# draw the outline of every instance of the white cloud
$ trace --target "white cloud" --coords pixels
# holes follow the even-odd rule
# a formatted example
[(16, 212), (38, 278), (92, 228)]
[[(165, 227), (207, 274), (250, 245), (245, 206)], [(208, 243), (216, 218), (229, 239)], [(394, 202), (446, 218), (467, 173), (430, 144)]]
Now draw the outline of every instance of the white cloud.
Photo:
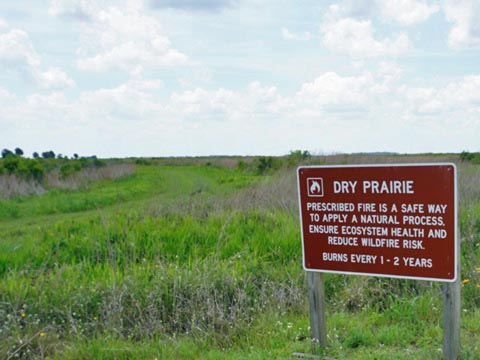
[(371, 0), (344, 0), (339, 2), (336, 4), (330, 5), (328, 11), (328, 16), (336, 18), (352, 17), (358, 19), (364, 19), (373, 17), (377, 11), (376, 6), (376, 2)]
[(367, 58), (385, 56), (398, 56), (407, 53), (411, 46), (409, 38), (406, 34), (400, 34), (394, 39), (385, 38), (379, 40), (375, 39), (373, 27), (370, 20), (358, 20), (351, 18), (343, 18), (338, 20), (333, 18), (329, 20), (321, 26), (322, 42), (326, 48), (335, 53), (347, 55), (358, 58)]
[(378, 75), (383, 78), (385, 83), (388, 84), (395, 81), (399, 80), (402, 76), (403, 74), (403, 69), (397, 63), (383, 61), (379, 63), (378, 68)]
[(449, 99), (448, 103), (452, 106), (461, 107), (461, 106), (474, 107), (478, 110), (480, 110), (480, 75), (471, 75), (463, 78), (463, 80), (459, 82), (452, 83), (445, 87), (444, 94), (444, 99)]
[(376, 18), (381, 21), (393, 21), (403, 25), (411, 25), (424, 22), (429, 19), (431, 15), (439, 11), (439, 7), (436, 0), (430, 3), (424, 0), (345, 0), (329, 7), (329, 15), (339, 18), (351, 17), (357, 19), (363, 20)]
[(4, 69), (12, 71), (18, 74), (18, 76), (29, 76), (43, 88), (50, 89), (59, 89), (75, 85), (73, 80), (69, 78), (67, 74), (58, 68), (50, 68), (45, 71), (42, 68), (41, 59), (35, 50), (26, 31), (19, 29), (7, 29), (7, 32), (0, 34), (0, 61), (3, 65)]
[(412, 47), (410, 39), (406, 31), (394, 34), (387, 34), (375, 31), (377, 23), (395, 23), (406, 26), (425, 22), (435, 13), (439, 11), (439, 7), (436, 1), (430, 2), (423, 0), (343, 0), (336, 4), (330, 5), (320, 29), (322, 37), (322, 43), (326, 48), (334, 53), (348, 55), (355, 58), (393, 57), (406, 54)]
[(436, 13), (439, 9), (438, 5), (434, 3), (430, 5), (424, 1), (410, 0), (383, 0), (377, 2), (380, 8), (380, 12), (385, 18), (393, 20), (404, 25), (409, 25), (421, 23), (427, 20), (432, 14)]
[(163, 108), (163, 114), (169, 114), (173, 117), (199, 123), (213, 121), (227, 122), (232, 121), (265, 121), (269, 122), (284, 121), (288, 119), (315, 118), (322, 118), (326, 119), (333, 114), (362, 113), (372, 111), (384, 101), (388, 103), (388, 97), (395, 87), (397, 80), (401, 78), (402, 70), (397, 64), (384, 62), (380, 65), (377, 73), (365, 72), (356, 76), (343, 76), (333, 72), (327, 72), (319, 76), (312, 81), (302, 84), (299, 90), (291, 96), (282, 96), (275, 86), (265, 86), (256, 81), (249, 84), (244, 90), (234, 91), (225, 89), (209, 90), (199, 88), (173, 94)]
[[(105, 147), (101, 155), (132, 156), (139, 149), (151, 149), (151, 156), (159, 153), (174, 155), (184, 154), (253, 153), (288, 151), (285, 147), (306, 148), (319, 143), (325, 149), (357, 151), (359, 145), (365, 150), (385, 150), (412, 151), (412, 143), (404, 144), (404, 137), (413, 132), (418, 140), (424, 140), (434, 132), (441, 142), (449, 140), (449, 131), (440, 129), (449, 122), (454, 123), (453, 133), (470, 125), (476, 131), (480, 109), (480, 75), (473, 75), (437, 88), (410, 87), (402, 83), (403, 68), (393, 62), (380, 62), (374, 71), (347, 76), (334, 72), (327, 72), (304, 84), (292, 96), (283, 96), (276, 87), (263, 85), (256, 80), (241, 90), (219, 88), (211, 90), (200, 88), (175, 93), (163, 100), (158, 97), (158, 90), (164, 86), (161, 81), (131, 80), (112, 88), (104, 88), (81, 93), (78, 99), (70, 100), (60, 93), (29, 96), (25, 99), (12, 99), (12, 95), (0, 88), (0, 97), (15, 103), (18, 109), (2, 129), (6, 126), (13, 128), (10, 132), (43, 134), (41, 142), (48, 141), (49, 145), (63, 152), (97, 152), (95, 143), (101, 142)], [(44, 129), (56, 128), (56, 138), (50, 138)], [(0, 118), (12, 112), (11, 108), (0, 108)], [(77, 148), (73, 149), (66, 143), (74, 138)], [(426, 145), (421, 150), (436, 150)], [(286, 140), (283, 144), (278, 144), (278, 139)], [(252, 147), (245, 147), (248, 142)]]
[(39, 83), (42, 88), (56, 90), (60, 90), (65, 88), (74, 86), (74, 81), (70, 78), (68, 76), (65, 72), (58, 68), (50, 67), (47, 71), (41, 72), (42, 71), (35, 72), (35, 76), (36, 76)]
[(78, 67), (84, 70), (103, 71), (116, 68), (130, 72), (133, 74), (138, 73), (144, 66), (151, 67), (164, 67), (180, 65), (187, 63), (187, 57), (183, 54), (173, 49), (169, 49), (167, 45), (162, 44), (162, 42), (153, 41), (152, 43), (139, 43), (132, 41), (119, 44), (92, 57), (84, 59), (78, 61)]
[(85, 56), (77, 61), (79, 69), (95, 71), (104, 71), (112, 69), (118, 69), (135, 74), (141, 72), (144, 67), (151, 68), (175, 66), (188, 63), (188, 57), (172, 47), (170, 41), (157, 21), (144, 13), (140, 2), (130, 1), (125, 6), (119, 7), (112, 6), (103, 9), (99, 8), (93, 12), (88, 9), (89, 21), (82, 23), (82, 47), (77, 50), (77, 54)]
[(35, 51), (31, 43), (27, 32), (19, 29), (12, 29), (7, 32), (0, 35), (0, 61), (9, 63), (12, 65), (23, 65), (32, 68), (36, 68), (40, 66), (40, 59), (38, 55)]
[(158, 80), (132, 80), (113, 88), (103, 88), (82, 93), (79, 99), (77, 106), (85, 121), (90, 121), (89, 118), (127, 120), (138, 120), (147, 117), (153, 113), (158, 114), (159, 108), (153, 96), (154, 92), (162, 87), (163, 83)]
[(408, 88), (406, 87), (400, 90), (406, 100), (406, 106), (412, 114), (435, 114), (448, 117), (457, 116), (452, 114), (462, 113), (466, 116), (475, 114), (480, 116), (480, 75), (471, 75), (465, 77), (460, 81), (450, 83), (441, 88)]
[(412, 114), (424, 114), (439, 113), (443, 111), (445, 106), (438, 98), (438, 93), (437, 89), (433, 88), (405, 88), (403, 89), (406, 102), (405, 103), (406, 109)]
[(46, 95), (40, 94), (33, 94), (26, 97), (22, 111), (24, 115), (27, 114), (27, 120), (42, 120), (47, 121), (49, 120), (57, 124), (65, 118), (57, 115), (62, 114), (69, 109), (70, 105), (66, 97), (61, 92), (52, 92)]
[(48, 12), (49, 16), (58, 16), (71, 17), (80, 20), (88, 20), (98, 9), (98, 8), (93, 0), (51, 0)]
[(299, 41), (307, 41), (312, 40), (313, 36), (310, 32), (306, 32), (300, 33), (293, 32), (287, 28), (283, 27), (281, 30), (282, 35), (284, 39), (288, 40)]
[(5, 103), (12, 102), (15, 98), (16, 97), (5, 89), (1, 87), (0, 88), (0, 103)]
[(429, 5), (426, 1), (410, 0), (382, 0), (376, 2), (380, 13), (384, 18), (392, 20), (404, 25), (410, 25), (424, 22), (433, 14), (439, 11), (439, 6), (435, 3)]
[(155, 8), (173, 8), (185, 10), (204, 11), (210, 11), (217, 12), (224, 9), (229, 8), (235, 5), (238, 0), (201, 0), (203, 1), (195, 0), (150, 0), (150, 5)]
[(284, 99), (278, 92), (277, 87), (265, 87), (256, 81), (249, 84), (244, 91), (233, 91), (220, 88), (220, 89), (210, 91), (200, 88), (173, 94), (164, 108), (172, 117), (178, 117), (186, 120), (195, 122), (204, 121), (215, 121), (226, 122), (238, 120), (243, 122), (246, 121), (263, 119), (278, 116), (279, 112), (287, 106)]
[(195, 84), (201, 83), (205, 83), (209, 84), (213, 82), (214, 78), (214, 74), (211, 68), (199, 66), (195, 66), (188, 69), (190, 71), (183, 71), (183, 77), (179, 78), (178, 82), (182, 87), (189, 88), (196, 86)]
[(328, 72), (320, 76), (310, 83), (303, 84), (301, 89), (296, 96), (296, 102), (300, 104), (304, 108), (308, 107), (312, 109), (340, 111), (355, 110), (367, 108), (369, 103), (368, 95), (369, 89), (373, 82), (372, 78), (369, 74), (361, 75), (357, 77), (342, 77), (334, 72)]
[(449, 32), (448, 37), (448, 46), (455, 49), (474, 47), (480, 46), (480, 3), (475, 0), (444, 0), (444, 12), (447, 20), (452, 23), (452, 27)]
[[(399, 151), (450, 151), (462, 146), (478, 147), (480, 132), (480, 74), (476, 65), (477, 50), (453, 51), (447, 47), (447, 33), (450, 47), (460, 49), (480, 46), (478, 0), (346, 0), (319, 2), (314, 8), (281, 6), (276, 1), (200, 0), (52, 0), (37, 2), (30, 0), (30, 7), (17, 1), (4, 6), (0, 21), (0, 131), (9, 147), (31, 145), (35, 151), (52, 149), (64, 153), (98, 154), (103, 156), (162, 155), (238, 153), (274, 154), (298, 148), (350, 151), (388, 150)], [(322, 52), (292, 41), (318, 41)], [(414, 44), (419, 47), (412, 56), (396, 60), (397, 56), (409, 55)], [(74, 85), (73, 78), (77, 81), (76, 90), (62, 93), (62, 89)], [(46, 11), (55, 18), (44, 19)]]
[(9, 27), (8, 26), (8, 24), (4, 19), (0, 18), (0, 29), (5, 28)]

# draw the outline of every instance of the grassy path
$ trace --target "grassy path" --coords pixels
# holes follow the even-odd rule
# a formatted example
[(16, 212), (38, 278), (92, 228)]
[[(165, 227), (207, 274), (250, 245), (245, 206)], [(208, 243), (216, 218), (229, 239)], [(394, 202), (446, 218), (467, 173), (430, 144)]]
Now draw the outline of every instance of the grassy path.
[(138, 168), (137, 172), (131, 176), (113, 181), (102, 181), (92, 184), (87, 188), (75, 191), (59, 190), (53, 190), (42, 196), (32, 196), (0, 201), (0, 226), (11, 219), (28, 219), (35, 216), (73, 213), (95, 209), (104, 209), (126, 205), (141, 204), (149, 198), (156, 201), (177, 202), (196, 194), (208, 192), (213, 195), (220, 195), (235, 187), (240, 188), (246, 186), (254, 179), (250, 176), (242, 175), (236, 170), (203, 167), (144, 166)]

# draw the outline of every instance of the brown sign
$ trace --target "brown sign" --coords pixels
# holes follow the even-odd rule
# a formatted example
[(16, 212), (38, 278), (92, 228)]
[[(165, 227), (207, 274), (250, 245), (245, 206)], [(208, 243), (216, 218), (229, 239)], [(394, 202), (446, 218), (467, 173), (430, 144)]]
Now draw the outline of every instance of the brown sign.
[(420, 279), (442, 281), (456, 281), (457, 239), (456, 171), (455, 164), (420, 164), (298, 167), (298, 181), (303, 249), (303, 261), (305, 270)]

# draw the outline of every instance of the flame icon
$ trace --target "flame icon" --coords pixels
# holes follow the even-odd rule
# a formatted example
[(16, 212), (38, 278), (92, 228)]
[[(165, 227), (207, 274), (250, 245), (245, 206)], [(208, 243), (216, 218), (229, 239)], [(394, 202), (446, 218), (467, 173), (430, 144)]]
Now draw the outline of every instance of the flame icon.
[(319, 183), (315, 180), (313, 181), (312, 182), (310, 188), (310, 193), (313, 194), (317, 193), (317, 194), (321, 192), (321, 187)]
[(324, 196), (323, 191), (323, 179), (321, 178), (308, 178), (307, 181), (307, 186), (308, 196), (313, 197), (322, 197)]

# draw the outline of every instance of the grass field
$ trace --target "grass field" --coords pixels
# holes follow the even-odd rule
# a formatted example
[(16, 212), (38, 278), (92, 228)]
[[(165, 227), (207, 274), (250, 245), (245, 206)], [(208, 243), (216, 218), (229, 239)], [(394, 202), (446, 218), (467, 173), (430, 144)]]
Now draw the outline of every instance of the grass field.
[[(286, 163), (259, 174), (244, 166), (237, 167), (237, 159), (165, 159), (138, 162), (132, 174), (115, 179), (94, 181), (74, 189), (52, 189), (40, 196), (23, 196), (0, 200), (0, 359), (100, 359), (291, 359), (293, 353), (311, 353), (307, 291), (302, 261), (295, 174), (295, 167)], [(342, 275), (326, 275), (328, 347), (322, 353), (331, 359), (440, 359), (442, 355), (442, 315), (441, 284), (429, 282)], [(462, 251), (462, 359), (480, 359), (480, 165), (458, 162)], [(457, 161), (457, 155), (440, 155), (397, 157), (339, 155), (310, 158), (311, 163), (345, 163)]]

